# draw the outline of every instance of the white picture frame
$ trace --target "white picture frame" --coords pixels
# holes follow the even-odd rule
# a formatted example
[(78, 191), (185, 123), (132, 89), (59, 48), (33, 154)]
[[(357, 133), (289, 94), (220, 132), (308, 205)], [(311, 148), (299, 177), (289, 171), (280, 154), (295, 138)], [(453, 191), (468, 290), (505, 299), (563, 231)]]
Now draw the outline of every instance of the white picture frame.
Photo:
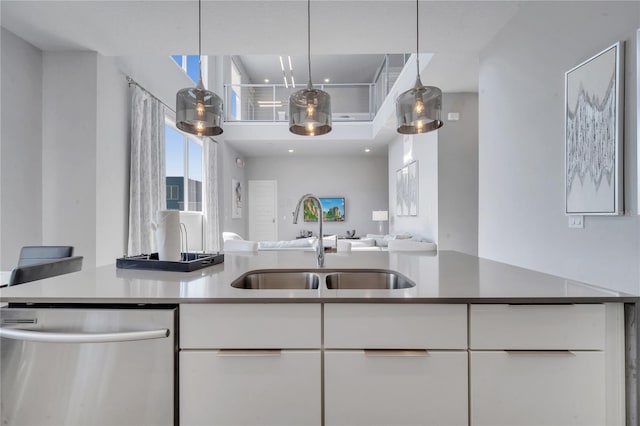
[(565, 215), (623, 215), (622, 161), (623, 143), (624, 43), (620, 41), (576, 66), (565, 73)]
[(396, 172), (396, 216), (418, 216), (418, 164), (417, 160), (407, 164)]
[(232, 177), (232, 185), (231, 208), (231, 215), (232, 219), (238, 219), (242, 218), (242, 197), (243, 199), (242, 190), (242, 185), (240, 181)]
[(640, 171), (640, 147), (640, 29), (638, 29), (636, 36), (636, 90), (637, 88), (636, 97), (636, 166), (637, 164), (636, 200), (637, 204), (636, 209), (636, 214), (640, 215)]

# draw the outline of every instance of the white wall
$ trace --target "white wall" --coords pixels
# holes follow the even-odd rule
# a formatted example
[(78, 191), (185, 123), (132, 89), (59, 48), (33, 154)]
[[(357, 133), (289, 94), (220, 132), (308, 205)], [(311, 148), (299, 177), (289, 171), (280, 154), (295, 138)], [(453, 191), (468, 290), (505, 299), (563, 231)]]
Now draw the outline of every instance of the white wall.
[(97, 81), (97, 54), (93, 52), (45, 52), (43, 63), (43, 145), (42, 153), (43, 199), (43, 245), (74, 245), (76, 254), (84, 256), (84, 267), (91, 267), (96, 265), (96, 194)]
[[(248, 239), (248, 213), (247, 206), (248, 184), (245, 175), (245, 168), (238, 167), (236, 164), (236, 157), (244, 161), (246, 159), (227, 143), (222, 142), (218, 144), (219, 152), (219, 169), (223, 172), (219, 175), (220, 183), (219, 192), (220, 232), (234, 232)], [(232, 189), (232, 178), (241, 182), (242, 188), (243, 206), (241, 218), (232, 219), (231, 213), (233, 192)]]
[[(443, 250), (454, 250), (477, 256), (478, 247), (478, 93), (444, 93), (443, 98), (443, 110), (444, 126), (438, 130), (438, 222), (439, 248)], [(460, 121), (447, 121), (448, 112), (456, 112), (460, 114)]]
[[(484, 257), (637, 294), (639, 290), (639, 218), (630, 209), (636, 205), (636, 131), (634, 118), (636, 114), (635, 32), (640, 25), (640, 2), (533, 2), (522, 6), (520, 11), (497, 36), (481, 57), (479, 83), (480, 90), (479, 205), (479, 255)], [(629, 214), (621, 217), (585, 217), (585, 229), (568, 229), (564, 209), (564, 72), (619, 40), (626, 40), (625, 141), (625, 204)]]
[[(395, 233), (408, 233), (425, 238), (437, 243), (438, 239), (438, 131), (416, 135), (397, 135), (389, 145), (388, 156), (388, 169), (390, 232)], [(396, 177), (397, 171), (415, 159), (418, 163), (418, 209), (417, 216), (399, 216), (396, 212)]]
[[(168, 58), (108, 58), (93, 52), (43, 52), (2, 28), (2, 153), (1, 183), (2, 219), (0, 223), (2, 257), (0, 261), (2, 269), (11, 269), (17, 260), (20, 247), (24, 245), (56, 244), (75, 245), (77, 255), (84, 255), (84, 268), (112, 263), (126, 251), (128, 211), (129, 141), (129, 89), (124, 74), (129, 75), (168, 104), (173, 106), (176, 90), (192, 84), (186, 75)], [(199, 232), (192, 235), (199, 239)]]
[(97, 94), (96, 169), (96, 186), (95, 190), (96, 210), (96, 265), (104, 265), (113, 263), (115, 258), (127, 253), (128, 208), (129, 204), (130, 108), (129, 90), (123, 73), (117, 68), (113, 59), (97, 55)]
[(12, 269), (18, 260), (20, 248), (25, 245), (41, 245), (42, 239), (42, 52), (2, 27), (0, 36), (1, 44), (1, 119), (2, 123), (0, 139), (1, 162), (0, 171), (0, 203), (2, 207), (2, 215), (0, 225), (0, 267), (4, 270)]
[(278, 212), (278, 239), (285, 240), (292, 239), (299, 235), (300, 230), (307, 229), (317, 234), (317, 223), (305, 223), (300, 219), (297, 225), (292, 224), (292, 214), (300, 197), (308, 192), (320, 197), (345, 197), (345, 222), (336, 223), (328, 222), (323, 223), (323, 233), (328, 234), (336, 233), (344, 235), (347, 230), (355, 229), (357, 234), (361, 236), (378, 231), (378, 223), (371, 220), (373, 210), (388, 210), (387, 158), (369, 156), (355, 157), (323, 157), (303, 158), (293, 157), (251, 157), (246, 160), (246, 180), (276, 180), (278, 192), (277, 208)]

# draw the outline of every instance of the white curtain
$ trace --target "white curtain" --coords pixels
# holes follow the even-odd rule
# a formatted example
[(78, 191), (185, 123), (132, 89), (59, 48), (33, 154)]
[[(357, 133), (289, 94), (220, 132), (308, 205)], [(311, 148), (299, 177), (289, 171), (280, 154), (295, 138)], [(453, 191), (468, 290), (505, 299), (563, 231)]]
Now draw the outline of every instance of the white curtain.
[(209, 253), (220, 251), (220, 237), (219, 226), (218, 203), (218, 146), (216, 142), (209, 138), (203, 138), (203, 145), (204, 167), (203, 175), (204, 185), (206, 189), (204, 196), (204, 216), (203, 221), (204, 237), (203, 235), (204, 250)]
[(156, 211), (166, 209), (165, 188), (165, 109), (162, 103), (143, 90), (134, 85), (131, 104), (131, 156), (128, 255), (156, 252), (154, 235), (150, 224), (155, 221)]

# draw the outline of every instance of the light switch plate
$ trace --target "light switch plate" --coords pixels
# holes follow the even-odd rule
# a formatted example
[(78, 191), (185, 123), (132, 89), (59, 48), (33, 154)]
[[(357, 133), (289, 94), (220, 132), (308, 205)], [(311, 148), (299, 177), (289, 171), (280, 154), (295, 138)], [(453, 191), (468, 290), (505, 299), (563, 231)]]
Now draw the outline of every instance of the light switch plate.
[(460, 119), (460, 115), (459, 112), (449, 112), (448, 115), (448, 121), (457, 121)]
[(580, 228), (580, 229), (584, 228), (584, 216), (582, 215), (571, 215), (569, 216), (568, 217), (568, 224), (569, 228)]

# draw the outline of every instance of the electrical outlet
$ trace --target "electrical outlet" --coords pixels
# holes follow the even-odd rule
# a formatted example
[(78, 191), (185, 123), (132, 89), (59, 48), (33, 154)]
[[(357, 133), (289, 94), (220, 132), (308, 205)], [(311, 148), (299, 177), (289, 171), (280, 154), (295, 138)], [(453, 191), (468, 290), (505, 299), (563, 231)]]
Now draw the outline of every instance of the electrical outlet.
[(580, 229), (584, 228), (584, 216), (582, 215), (571, 215), (569, 216), (568, 217), (568, 224), (569, 228), (580, 228)]

